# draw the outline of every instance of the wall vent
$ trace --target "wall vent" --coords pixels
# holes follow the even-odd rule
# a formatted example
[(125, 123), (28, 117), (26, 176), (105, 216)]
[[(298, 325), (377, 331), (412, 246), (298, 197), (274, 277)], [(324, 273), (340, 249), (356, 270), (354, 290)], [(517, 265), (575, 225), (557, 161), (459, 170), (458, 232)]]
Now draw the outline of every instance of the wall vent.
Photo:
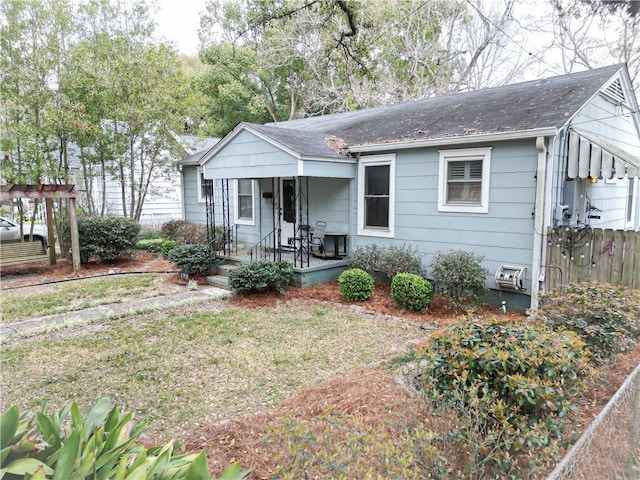
[(619, 104), (626, 104), (627, 101), (622, 84), (619, 77), (614, 80), (607, 86), (601, 91), (606, 94), (610, 98)]

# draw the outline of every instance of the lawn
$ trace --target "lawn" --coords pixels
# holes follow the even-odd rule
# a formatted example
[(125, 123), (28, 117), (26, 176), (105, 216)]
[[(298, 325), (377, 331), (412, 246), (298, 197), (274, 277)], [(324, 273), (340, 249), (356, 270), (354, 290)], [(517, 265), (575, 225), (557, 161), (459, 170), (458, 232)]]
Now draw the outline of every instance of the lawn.
[(180, 287), (166, 283), (166, 275), (154, 274), (140, 274), (134, 275), (99, 278), (33, 287), (26, 287), (13, 290), (3, 291), (2, 306), (2, 322), (9, 323), (40, 316), (70, 312), (97, 306), (124, 302), (131, 300), (163, 295), (177, 291)]
[(149, 420), (147, 432), (150, 436), (167, 439), (219, 420), (239, 416), (248, 416), (267, 411), (302, 387), (327, 379), (356, 367), (384, 361), (407, 350), (411, 342), (425, 337), (426, 333), (414, 324), (354, 313), (327, 305), (318, 305), (308, 308), (292, 302), (275, 307), (252, 310), (226, 309), (223, 301), (188, 307), (178, 307), (164, 311), (132, 316), (82, 329), (64, 331), (53, 336), (24, 339), (3, 347), (0, 409), (4, 410), (13, 404), (35, 410), (45, 400), (50, 407), (58, 407), (75, 398), (85, 411), (102, 396), (108, 396), (140, 419)]

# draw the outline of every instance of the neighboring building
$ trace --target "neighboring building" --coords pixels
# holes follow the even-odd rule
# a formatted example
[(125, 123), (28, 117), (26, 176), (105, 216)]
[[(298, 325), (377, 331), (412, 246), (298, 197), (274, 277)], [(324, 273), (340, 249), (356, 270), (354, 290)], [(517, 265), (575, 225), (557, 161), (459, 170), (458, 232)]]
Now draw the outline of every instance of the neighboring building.
[[(527, 305), (538, 291), (544, 268), (547, 227), (561, 225), (589, 225), (620, 229), (638, 228), (640, 221), (638, 194), (638, 167), (640, 163), (640, 116), (626, 65), (619, 65), (499, 87), (344, 113), (264, 125), (242, 123), (198, 159), (204, 179), (227, 182), (233, 187), (226, 191), (229, 212), (226, 220), (237, 229), (237, 241), (250, 245), (274, 231), (281, 246), (289, 244), (301, 225), (312, 225), (319, 220), (327, 221), (327, 230), (348, 232), (349, 250), (371, 243), (383, 245), (413, 245), (424, 255), (424, 265), (428, 267), (435, 252), (459, 248), (484, 256), (484, 266), (492, 273), (504, 264), (524, 269), (523, 291), (513, 294), (510, 301)], [(185, 197), (185, 210), (194, 200)], [(185, 178), (193, 186), (196, 179)]]
[[(152, 177), (148, 193), (144, 202), (139, 222), (144, 226), (157, 228), (168, 220), (184, 218), (184, 211), (182, 175), (179, 170), (179, 165), (181, 158), (171, 158), (172, 154), (167, 150), (164, 154), (174, 165), (167, 168), (159, 169)], [(102, 198), (103, 182), (100, 167), (96, 165), (91, 175), (92, 183), (90, 188), (97, 213), (103, 210), (105, 215), (123, 216), (121, 183), (118, 178), (107, 171), (105, 175), (105, 183), (104, 210)], [(187, 135), (174, 135), (174, 139), (185, 155), (191, 155), (196, 151), (204, 146), (212, 144), (210, 139)], [(74, 182), (81, 188), (86, 188), (79, 159), (80, 155), (79, 148), (73, 144), (68, 147), (70, 162), (73, 172)]]

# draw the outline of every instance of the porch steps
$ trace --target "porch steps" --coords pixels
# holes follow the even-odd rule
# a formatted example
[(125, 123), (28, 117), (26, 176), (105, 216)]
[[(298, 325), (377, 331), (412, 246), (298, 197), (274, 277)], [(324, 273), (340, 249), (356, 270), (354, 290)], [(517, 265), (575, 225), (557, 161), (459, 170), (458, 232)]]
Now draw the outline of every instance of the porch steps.
[(232, 260), (228, 259), (224, 264), (218, 266), (215, 275), (207, 276), (206, 281), (207, 285), (213, 286), (230, 290), (228, 280), (229, 272), (238, 266), (241, 262), (236, 260)]

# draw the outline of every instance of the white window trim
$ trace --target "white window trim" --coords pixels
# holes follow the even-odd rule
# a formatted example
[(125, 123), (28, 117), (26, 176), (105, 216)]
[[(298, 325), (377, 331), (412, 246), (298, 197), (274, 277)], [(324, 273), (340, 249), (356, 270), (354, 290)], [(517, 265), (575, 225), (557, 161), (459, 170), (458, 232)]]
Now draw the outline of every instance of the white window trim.
[[(395, 154), (386, 154), (384, 155), (373, 155), (360, 157), (358, 169), (358, 203), (357, 207), (358, 227), (358, 235), (367, 236), (389, 238), (394, 238), (395, 228)], [(389, 223), (388, 228), (374, 228), (365, 226), (365, 203), (364, 199), (365, 185), (365, 168), (369, 166), (383, 166), (390, 165), (389, 178)]]
[(252, 193), (252, 218), (243, 218), (239, 217), (238, 186), (238, 179), (234, 179), (234, 220), (236, 224), (243, 225), (255, 225), (255, 214), (256, 210), (255, 208), (256, 204), (255, 199), (255, 181), (251, 179)]
[[(477, 148), (446, 150), (439, 150), (439, 165), (438, 202), (438, 211), (445, 212), (468, 213), (488, 213), (489, 209), (490, 176), (491, 158), (491, 153), (492, 147), (485, 147), (483, 148)], [(467, 160), (483, 160), (482, 172), (481, 195), (480, 204), (446, 204), (447, 180), (447, 166), (450, 161), (464, 161)]]

